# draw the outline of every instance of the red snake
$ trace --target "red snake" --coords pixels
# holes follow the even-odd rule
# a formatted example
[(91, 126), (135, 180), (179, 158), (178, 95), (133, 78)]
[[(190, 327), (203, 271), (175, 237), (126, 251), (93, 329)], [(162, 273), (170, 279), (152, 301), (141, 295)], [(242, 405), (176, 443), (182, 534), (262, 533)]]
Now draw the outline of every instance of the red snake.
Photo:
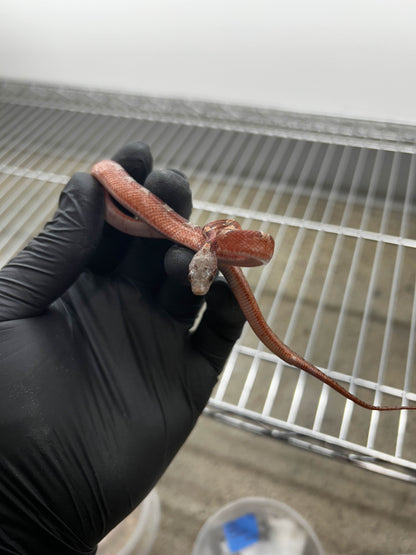
[[(242, 230), (239, 224), (233, 220), (218, 220), (201, 227), (193, 224), (181, 216), (147, 189), (138, 183), (116, 162), (109, 160), (103, 160), (92, 167), (91, 174), (99, 181), (106, 191), (106, 222), (121, 231), (134, 236), (165, 238), (182, 245), (196, 252), (190, 264), (189, 276), (194, 294), (205, 295), (218, 269), (222, 272), (235, 296), (247, 321), (261, 342), (283, 361), (309, 373), (354, 403), (366, 409), (382, 411), (399, 410), (416, 410), (416, 407), (400, 406), (396, 407), (371, 405), (361, 400), (313, 365), (294, 352), (278, 338), (266, 322), (240, 266), (256, 266), (267, 263), (273, 255), (274, 241), (271, 236), (260, 231)], [(135, 217), (127, 216), (112, 202), (112, 197)]]

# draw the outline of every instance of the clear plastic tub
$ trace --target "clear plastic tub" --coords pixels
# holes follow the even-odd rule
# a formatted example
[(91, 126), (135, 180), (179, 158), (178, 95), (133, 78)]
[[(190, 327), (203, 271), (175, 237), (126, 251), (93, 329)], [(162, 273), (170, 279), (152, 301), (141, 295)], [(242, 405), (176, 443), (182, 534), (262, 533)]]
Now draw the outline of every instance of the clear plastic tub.
[(100, 543), (97, 551), (97, 555), (148, 555), (155, 541), (159, 527), (160, 521), (160, 502), (156, 491), (152, 490), (139, 506), (103, 539)]
[(231, 554), (248, 555), (311, 555), (324, 555), (323, 549), (314, 531), (301, 515), (289, 506), (271, 499), (256, 497), (249, 497), (240, 499), (224, 507), (207, 520), (198, 535), (191, 555), (227, 555)]

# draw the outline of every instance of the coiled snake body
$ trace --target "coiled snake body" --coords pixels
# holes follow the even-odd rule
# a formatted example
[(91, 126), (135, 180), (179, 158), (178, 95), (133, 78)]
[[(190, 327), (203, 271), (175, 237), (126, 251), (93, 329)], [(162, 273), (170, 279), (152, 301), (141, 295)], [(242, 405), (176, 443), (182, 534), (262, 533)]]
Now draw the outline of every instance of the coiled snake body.
[[(307, 372), (320, 380), (345, 397), (363, 408), (380, 411), (399, 410), (416, 410), (416, 407), (400, 406), (396, 407), (371, 405), (358, 398), (320, 370), (297, 354), (281, 341), (268, 325), (265, 320), (240, 266), (257, 266), (268, 262), (273, 255), (274, 241), (271, 236), (260, 231), (242, 230), (239, 224), (232, 220), (218, 220), (201, 227), (195, 225), (179, 215), (147, 189), (139, 184), (116, 162), (109, 160), (104, 160), (94, 165), (91, 172), (106, 190), (106, 219), (109, 224), (121, 231), (134, 236), (165, 238), (189, 248), (196, 252), (190, 264), (189, 276), (194, 294), (205, 295), (218, 269), (222, 272), (235, 296), (251, 328), (264, 345), (285, 362)], [(111, 198), (118, 202), (135, 217), (130, 217), (116, 207)]]

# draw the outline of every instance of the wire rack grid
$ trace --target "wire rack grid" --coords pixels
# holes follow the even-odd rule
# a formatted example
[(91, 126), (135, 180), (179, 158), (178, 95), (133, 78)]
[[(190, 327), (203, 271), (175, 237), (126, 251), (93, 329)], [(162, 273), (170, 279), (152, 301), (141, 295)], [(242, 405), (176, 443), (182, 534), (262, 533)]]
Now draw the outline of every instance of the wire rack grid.
[[(234, 217), (245, 227), (272, 233), (277, 247), (273, 261), (263, 268), (245, 271), (268, 323), (286, 343), (362, 399), (375, 404), (414, 404), (416, 400), (415, 354), (416, 310), (416, 129), (410, 126), (338, 119), (177, 100), (160, 99), (4, 81), (0, 85), (0, 265), (5, 264), (52, 215), (63, 185), (75, 171), (87, 171), (93, 162), (110, 155), (129, 140), (141, 140), (151, 145), (157, 167), (176, 167), (189, 175), (194, 195), (193, 221), (200, 224), (222, 217)], [(205, 413), (233, 426), (288, 442), (292, 445), (416, 484), (416, 420), (413, 412), (381, 413), (362, 410), (306, 374), (287, 365), (267, 351), (247, 326), (229, 359)]]

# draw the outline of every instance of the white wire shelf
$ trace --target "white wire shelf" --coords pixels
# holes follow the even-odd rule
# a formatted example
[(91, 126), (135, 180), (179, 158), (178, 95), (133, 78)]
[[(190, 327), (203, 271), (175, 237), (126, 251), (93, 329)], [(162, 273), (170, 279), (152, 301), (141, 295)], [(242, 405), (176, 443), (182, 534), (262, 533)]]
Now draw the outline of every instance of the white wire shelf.
[[(234, 217), (244, 226), (272, 233), (276, 242), (276, 253), (271, 263), (261, 269), (249, 269), (246, 273), (269, 324), (287, 344), (362, 398), (373, 404), (414, 404), (416, 400), (416, 217), (416, 129), (408, 126), (320, 118), (198, 103), (182, 102), (0, 81), (0, 264), (4, 264), (40, 229), (53, 212), (61, 188), (75, 171), (88, 169), (94, 161), (110, 155), (129, 140), (142, 140), (151, 145), (157, 167), (176, 167), (189, 175), (194, 195), (193, 222), (202, 223), (225, 216)], [(247, 326), (228, 362), (205, 413), (226, 423), (396, 478), (416, 483), (416, 413), (371, 413), (352, 404), (316, 380), (282, 362), (261, 345)]]

